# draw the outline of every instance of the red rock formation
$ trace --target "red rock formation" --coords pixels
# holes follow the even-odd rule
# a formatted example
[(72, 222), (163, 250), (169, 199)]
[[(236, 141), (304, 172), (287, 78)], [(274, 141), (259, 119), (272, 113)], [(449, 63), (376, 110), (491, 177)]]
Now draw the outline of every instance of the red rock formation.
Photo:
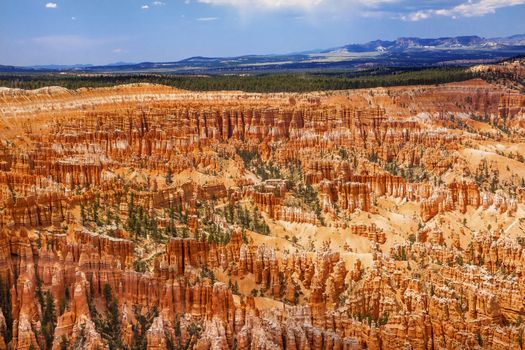
[(386, 237), (385, 232), (374, 224), (369, 226), (365, 225), (351, 225), (350, 228), (351, 233), (357, 235), (362, 236), (367, 238), (371, 241), (376, 243), (383, 244), (386, 242)]
[[(196, 349), (421, 349), (522, 348), (524, 287), (522, 223), (524, 196), (519, 177), (520, 163), (499, 172), (502, 181), (474, 178), (465, 150), (489, 151), (520, 142), (523, 123), (523, 97), (475, 80), (449, 85), (300, 94), (189, 93), (165, 87), (144, 85), (74, 91), (54, 87), (35, 92), (0, 90), (0, 280), (0, 349), (47, 349), (42, 333), (44, 306), (39, 297), (50, 294), (57, 318), (51, 349), (60, 349), (63, 338), (83, 349), (107, 348), (108, 339), (100, 327), (108, 312), (107, 285), (118, 302), (118, 319), (122, 343), (129, 347), (142, 336), (149, 349), (166, 349), (169, 344)], [(272, 232), (267, 236), (249, 231), (250, 225), (227, 211), (229, 205), (239, 203), (261, 211)], [(480, 213), (505, 226), (485, 233), (477, 223), (455, 222)], [(515, 128), (510, 136), (497, 134), (493, 125)], [(368, 238), (347, 240), (348, 233)], [(293, 232), (295, 241), (281, 238)], [(280, 173), (280, 179), (265, 179)]]

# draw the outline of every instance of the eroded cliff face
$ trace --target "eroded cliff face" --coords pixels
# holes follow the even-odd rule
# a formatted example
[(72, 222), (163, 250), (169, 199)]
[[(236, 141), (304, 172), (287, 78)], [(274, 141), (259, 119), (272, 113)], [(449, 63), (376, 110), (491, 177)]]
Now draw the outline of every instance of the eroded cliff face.
[(72, 91), (52, 87), (36, 91), (0, 90), (0, 349), (348, 349), (466, 349), (471, 348), (522, 349), (525, 284), (522, 273), (525, 236), (525, 158), (523, 96), (477, 80), (446, 85), (299, 94), (190, 93), (161, 86), (139, 85)]

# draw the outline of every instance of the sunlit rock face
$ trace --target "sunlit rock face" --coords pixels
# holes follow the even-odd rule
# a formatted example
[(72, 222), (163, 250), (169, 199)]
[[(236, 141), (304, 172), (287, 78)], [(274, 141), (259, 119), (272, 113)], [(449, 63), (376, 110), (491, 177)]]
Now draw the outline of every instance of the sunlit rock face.
[(53, 87), (32, 91), (0, 90), (0, 349), (365, 349), (519, 349), (523, 347), (525, 280), (525, 164), (524, 95), (501, 86), (475, 80), (452, 84), (299, 94), (251, 94), (239, 92), (197, 93), (144, 84), (72, 91)]

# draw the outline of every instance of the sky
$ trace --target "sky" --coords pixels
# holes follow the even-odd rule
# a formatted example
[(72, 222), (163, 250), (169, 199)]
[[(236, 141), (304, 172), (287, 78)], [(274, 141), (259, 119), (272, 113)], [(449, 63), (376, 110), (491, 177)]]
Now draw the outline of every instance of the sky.
[(120, 62), (168, 62), (195, 56), (221, 57), (254, 54), (288, 53), (336, 47), (351, 43), (362, 43), (376, 39), (391, 40), (405, 36), (433, 38), (442, 36), (477, 35), (485, 37), (497, 37), (525, 33), (525, 0), (428, 0), (424, 1), (402, 0), (51, 0), (0, 0), (0, 65), (31, 66), (35, 65), (106, 64)]

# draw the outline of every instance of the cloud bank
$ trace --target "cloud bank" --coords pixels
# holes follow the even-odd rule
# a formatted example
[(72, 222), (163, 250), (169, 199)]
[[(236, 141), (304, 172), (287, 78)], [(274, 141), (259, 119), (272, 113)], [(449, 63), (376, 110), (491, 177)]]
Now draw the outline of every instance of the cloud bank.
[(366, 16), (384, 16), (401, 19), (407, 21), (419, 21), (434, 17), (444, 16), (453, 18), (482, 16), (494, 13), (497, 9), (525, 4), (525, 0), (438, 0), (426, 1), (404, 0), (197, 0), (198, 2), (210, 5), (233, 7), (242, 12), (272, 11), (321, 12), (330, 12), (342, 14), (349, 11)]
[(455, 18), (462, 17), (476, 17), (494, 13), (495, 13), (497, 9), (525, 4), (525, 0), (478, 0), (476, 1), (470, 0), (468, 1), (449, 8), (445, 8), (422, 10), (412, 12), (406, 15), (401, 16), (402, 20), (416, 21), (423, 20), (432, 17), (443, 16)]

